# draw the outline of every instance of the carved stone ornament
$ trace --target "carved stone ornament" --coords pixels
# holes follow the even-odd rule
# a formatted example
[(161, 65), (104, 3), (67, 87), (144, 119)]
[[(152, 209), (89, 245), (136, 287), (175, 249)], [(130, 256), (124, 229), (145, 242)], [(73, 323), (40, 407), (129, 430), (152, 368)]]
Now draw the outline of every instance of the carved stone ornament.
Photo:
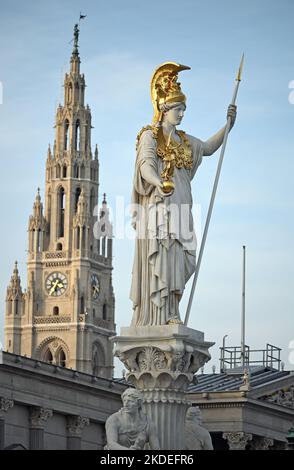
[(223, 433), (223, 438), (228, 441), (229, 446), (230, 450), (245, 450), (247, 443), (252, 440), (252, 434), (250, 434), (242, 432), (230, 432), (228, 433)]
[(269, 438), (264, 437), (260, 437), (256, 436), (256, 438), (255, 436), (250, 444), (250, 449), (255, 450), (267, 450), (274, 445), (274, 440)]
[(294, 385), (291, 386), (286, 388), (284, 388), (275, 392), (270, 395), (266, 395), (260, 398), (262, 400), (279, 405), (292, 409), (294, 409)]
[(69, 434), (75, 436), (80, 436), (85, 426), (88, 426), (90, 422), (89, 419), (81, 416), (69, 416), (68, 418), (67, 427)]
[(53, 416), (53, 411), (50, 409), (43, 408), (39, 407), (35, 407), (31, 409), (31, 415), (30, 417), (31, 427), (36, 428), (43, 428), (45, 425), (48, 419)]
[(1, 397), (0, 400), (0, 413), (3, 412), (7, 412), (10, 407), (11, 409), (14, 405), (14, 401), (13, 400)]

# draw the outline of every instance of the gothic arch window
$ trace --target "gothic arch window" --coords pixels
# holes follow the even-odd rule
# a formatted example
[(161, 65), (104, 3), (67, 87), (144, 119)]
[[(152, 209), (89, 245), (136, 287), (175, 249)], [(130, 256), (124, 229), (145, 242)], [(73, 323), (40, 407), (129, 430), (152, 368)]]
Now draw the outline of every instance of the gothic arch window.
[(48, 196), (48, 212), (50, 215), (51, 211), (51, 194), (49, 191)]
[(86, 233), (86, 228), (84, 225), (82, 228), (82, 249), (85, 249)]
[(64, 150), (68, 150), (69, 148), (69, 121), (66, 119), (64, 123)]
[(95, 206), (95, 190), (92, 188), (90, 195), (90, 212), (92, 216), (93, 214), (93, 213)]
[(52, 364), (53, 362), (53, 356), (50, 349), (48, 348), (45, 353), (43, 359), (46, 362), (48, 362)]
[(65, 206), (65, 192), (63, 187), (60, 187), (58, 191), (58, 212), (59, 210), (58, 219), (58, 237), (63, 237), (64, 235), (64, 226)]
[(59, 307), (58, 306), (54, 306), (53, 309), (53, 315), (58, 316), (59, 314)]
[(104, 302), (102, 312), (102, 316), (103, 320), (107, 320), (107, 304), (105, 303)]
[(35, 235), (35, 229), (33, 229), (32, 232), (31, 246), (31, 250), (34, 251)]
[(75, 162), (73, 169), (73, 177), (75, 178), (79, 178), (79, 168), (77, 164)]
[(60, 166), (58, 163), (56, 166), (56, 178), (60, 178)]
[(85, 149), (87, 152), (88, 146), (88, 122), (86, 122), (85, 131)]
[(75, 150), (80, 150), (80, 122), (81, 121), (77, 120), (75, 126)]
[(82, 163), (80, 170), (80, 178), (83, 178), (81, 179), (85, 178), (85, 167)]
[(18, 312), (18, 299), (16, 299), (15, 302), (15, 313), (17, 316)]
[(68, 103), (70, 104), (72, 101), (72, 83), (69, 83), (68, 90)]
[(76, 81), (75, 85), (75, 89), (76, 101), (79, 101), (79, 96), (80, 88), (79, 90), (79, 85)]
[(80, 228), (78, 225), (77, 230), (76, 245), (76, 246), (77, 251), (80, 247)]
[(63, 246), (62, 243), (57, 243), (57, 249), (56, 247), (57, 251), (62, 251)]
[(37, 252), (40, 252), (41, 250), (41, 229), (39, 228), (36, 233), (37, 235)]
[(77, 209), (79, 197), (81, 192), (81, 188), (79, 186), (77, 189), (76, 187), (75, 196), (75, 214), (77, 211)]
[(65, 178), (66, 178), (67, 174), (67, 166), (65, 165), (63, 165), (62, 172), (62, 177)]
[(85, 307), (84, 296), (82, 295), (80, 299), (80, 313), (83, 314), (85, 313)]
[(12, 302), (11, 300), (7, 300), (7, 313), (9, 316), (12, 312)]
[(66, 367), (66, 356), (64, 351), (61, 347), (57, 352), (56, 354), (56, 358), (55, 363), (60, 366), (62, 367)]
[(92, 351), (92, 371), (93, 375), (98, 376), (103, 376), (103, 373), (106, 362), (105, 361), (105, 354), (103, 348), (100, 343), (96, 342), (93, 344)]

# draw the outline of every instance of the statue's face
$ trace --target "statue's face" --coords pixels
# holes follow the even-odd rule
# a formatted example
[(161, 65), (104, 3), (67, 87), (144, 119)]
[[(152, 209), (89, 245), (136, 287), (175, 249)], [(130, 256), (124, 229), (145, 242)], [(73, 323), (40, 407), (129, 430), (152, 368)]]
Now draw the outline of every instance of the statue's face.
[(191, 419), (199, 425), (203, 424), (202, 423), (202, 418), (201, 411), (199, 410), (195, 407), (193, 407), (193, 408), (189, 410), (189, 415), (190, 419)]
[(184, 104), (179, 104), (168, 111), (164, 113), (164, 121), (174, 126), (176, 126), (180, 124), (183, 118), (184, 114), (186, 108)]
[(137, 398), (131, 395), (125, 395), (123, 398), (124, 411), (127, 412), (132, 412), (138, 408), (138, 402)]

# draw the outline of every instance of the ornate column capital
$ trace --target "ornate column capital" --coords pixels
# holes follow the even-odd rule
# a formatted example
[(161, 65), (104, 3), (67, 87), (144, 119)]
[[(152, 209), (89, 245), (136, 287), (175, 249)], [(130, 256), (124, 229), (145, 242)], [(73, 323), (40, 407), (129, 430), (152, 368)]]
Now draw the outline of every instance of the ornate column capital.
[(263, 437), (255, 436), (252, 441), (250, 445), (250, 448), (253, 450), (267, 450), (274, 445), (274, 440), (269, 438)]
[(14, 401), (10, 399), (2, 397), (0, 399), (0, 416), (3, 413), (8, 411), (8, 409), (13, 407), (14, 405)]
[(48, 418), (52, 417), (53, 413), (52, 409), (48, 409), (40, 407), (32, 407), (31, 409), (30, 422), (32, 428), (44, 428), (45, 425), (48, 419)]
[(88, 426), (90, 422), (89, 418), (87, 418), (80, 416), (68, 416), (67, 421), (67, 428), (69, 435), (73, 436), (80, 437), (85, 426)]
[(252, 434), (241, 432), (225, 432), (227, 433), (223, 433), (223, 438), (228, 442), (230, 450), (245, 450), (247, 443), (252, 440)]

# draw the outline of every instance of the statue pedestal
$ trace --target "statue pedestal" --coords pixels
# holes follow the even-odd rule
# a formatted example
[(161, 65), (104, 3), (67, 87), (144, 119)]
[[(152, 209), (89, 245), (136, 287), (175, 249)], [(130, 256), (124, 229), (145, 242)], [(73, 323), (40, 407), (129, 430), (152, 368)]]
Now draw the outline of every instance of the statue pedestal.
[(186, 411), (189, 404), (186, 395), (187, 388), (194, 378), (194, 374), (211, 358), (208, 349), (215, 344), (211, 342), (204, 342), (204, 333), (189, 328), (181, 324), (132, 327), (122, 327), (120, 336), (113, 337), (112, 340), (115, 344), (115, 354), (123, 363), (128, 371), (125, 378), (143, 393), (143, 408), (156, 427), (161, 449), (168, 450), (185, 450), (184, 433), (184, 424)]

